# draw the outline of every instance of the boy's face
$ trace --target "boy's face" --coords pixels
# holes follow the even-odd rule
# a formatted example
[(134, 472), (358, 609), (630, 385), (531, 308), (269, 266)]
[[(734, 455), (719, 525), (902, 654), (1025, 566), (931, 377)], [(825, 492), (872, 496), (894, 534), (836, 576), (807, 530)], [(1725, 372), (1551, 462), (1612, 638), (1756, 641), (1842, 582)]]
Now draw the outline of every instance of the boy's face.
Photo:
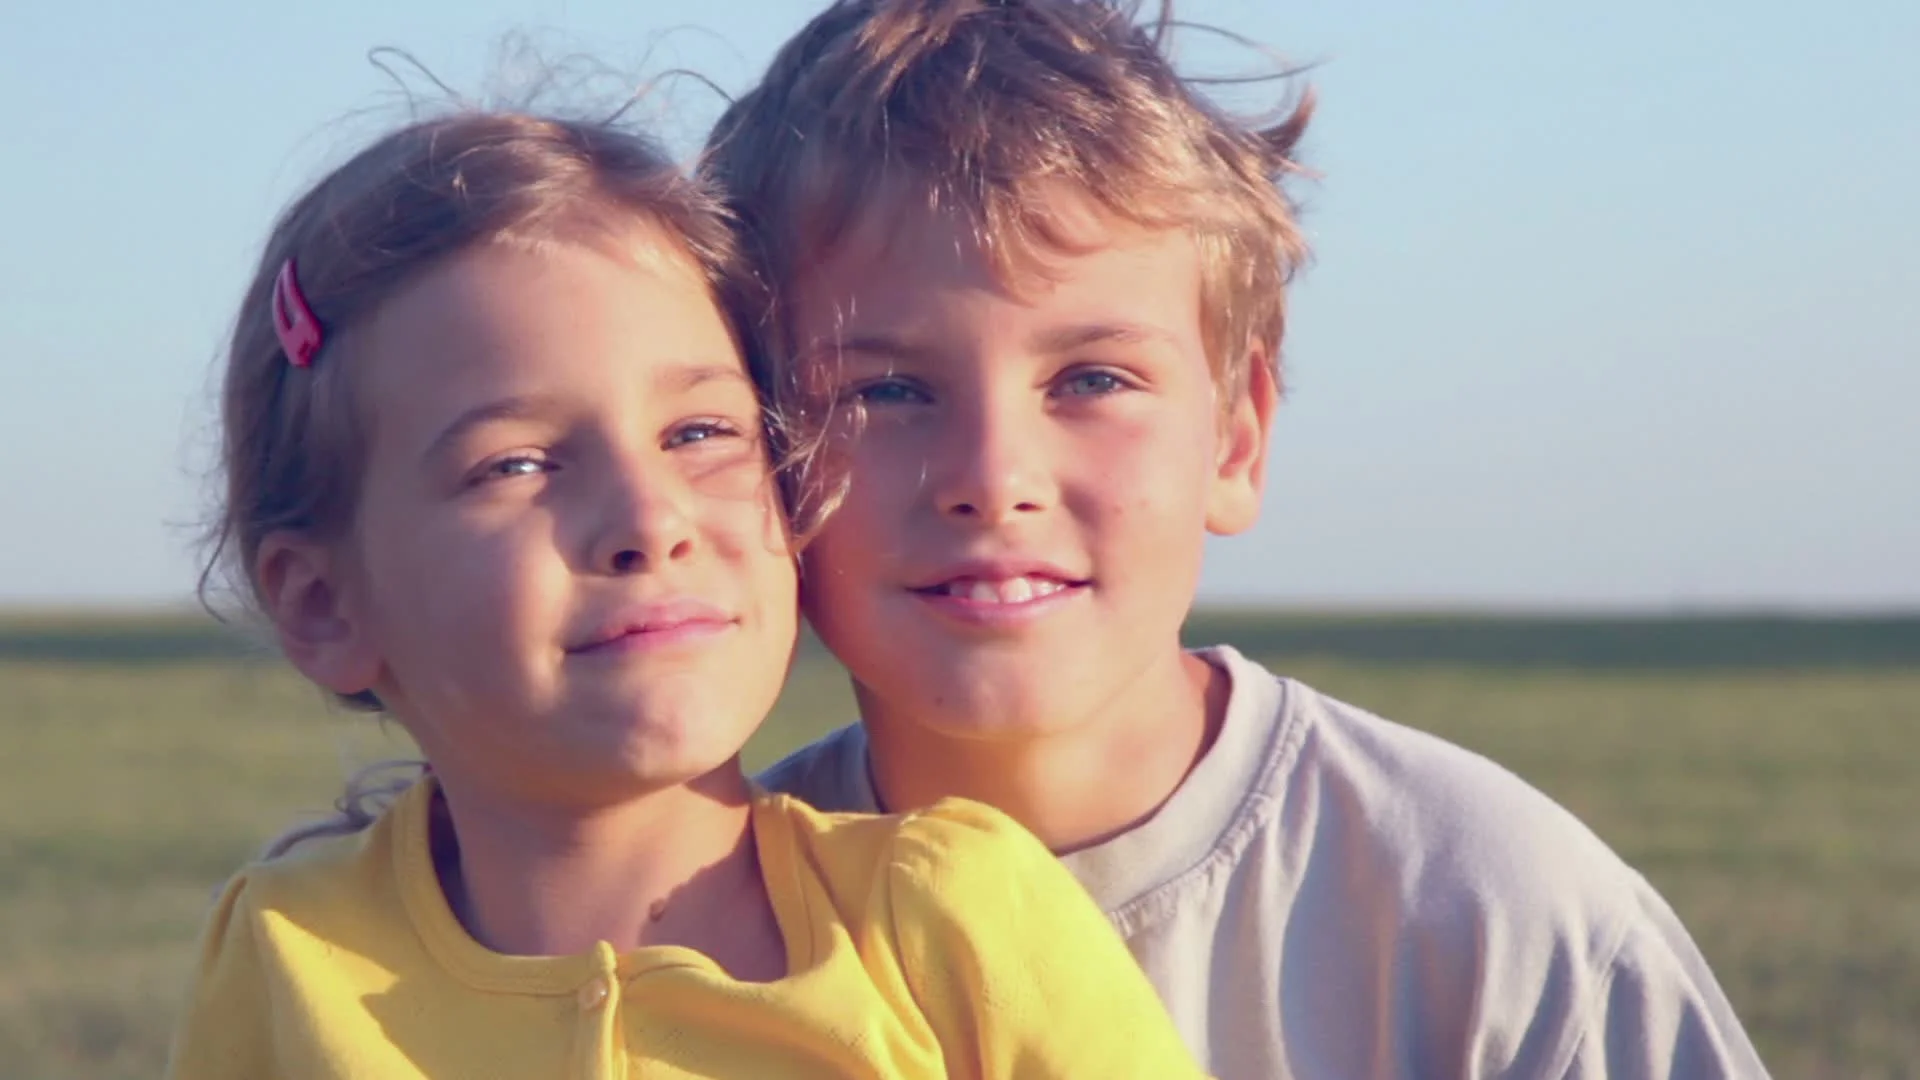
[(804, 556), (803, 601), (813, 626), (853, 674), (868, 719), (910, 718), (913, 723), (970, 738), (1026, 738), (1099, 717), (1149, 674), (1179, 664), (1178, 635), (1197, 582), (1207, 532), (1240, 532), (1256, 517), (1273, 380), (1260, 374), (1246, 398), (1223, 410), (1202, 341), (1199, 252), (1182, 230), (1144, 231), (1109, 219), (1065, 191), (1048, 207), (1076, 243), (1004, 283), (961, 222), (940, 214), (875, 215), (870, 235), (854, 235), (824, 264), (809, 269), (791, 299), (796, 361), (841, 402), (863, 406), (864, 425), (845, 425), (829, 443), (834, 465), (849, 470), (848, 496)]

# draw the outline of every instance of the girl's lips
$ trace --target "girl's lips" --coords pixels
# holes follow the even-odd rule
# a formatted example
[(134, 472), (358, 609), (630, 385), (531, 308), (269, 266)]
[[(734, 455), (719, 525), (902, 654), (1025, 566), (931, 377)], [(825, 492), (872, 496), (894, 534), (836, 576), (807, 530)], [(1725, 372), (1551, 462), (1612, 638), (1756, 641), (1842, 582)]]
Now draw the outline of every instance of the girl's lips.
[(678, 622), (650, 624), (623, 632), (612, 637), (569, 650), (574, 656), (604, 656), (629, 654), (696, 642), (722, 633), (734, 627), (732, 621), (694, 619)]
[(568, 654), (585, 655), (639, 651), (696, 640), (725, 631), (737, 623), (737, 619), (711, 604), (699, 600), (677, 599), (623, 608), (567, 649)]

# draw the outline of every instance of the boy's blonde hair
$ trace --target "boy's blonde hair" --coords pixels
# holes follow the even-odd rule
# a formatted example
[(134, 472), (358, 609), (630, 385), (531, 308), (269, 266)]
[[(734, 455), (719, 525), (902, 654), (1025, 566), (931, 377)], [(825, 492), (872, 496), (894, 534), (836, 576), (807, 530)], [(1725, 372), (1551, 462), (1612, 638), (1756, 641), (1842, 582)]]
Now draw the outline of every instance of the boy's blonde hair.
[[(1216, 379), (1228, 403), (1245, 392), (1253, 352), (1278, 368), (1285, 315), (1284, 286), (1307, 255), (1292, 203), (1279, 183), (1297, 169), (1293, 153), (1312, 110), (1310, 93), (1277, 125), (1260, 129), (1231, 119), (1177, 74), (1165, 50), (1173, 23), (1167, 3), (1150, 23), (1138, 19), (1138, 5), (1101, 0), (838, 0), (786, 43), (759, 86), (728, 108), (709, 140), (704, 168), (722, 187), (753, 241), (775, 295), (785, 294), (807, 269), (832, 254), (856, 221), (879, 205), (897, 209), (901, 183), (910, 199), (963, 216), (1003, 274), (1046, 247), (1072, 246), (1045, 214), (1044, 188), (1064, 182), (1122, 220), (1147, 228), (1181, 228), (1193, 234), (1202, 258), (1202, 329)], [(777, 324), (762, 327), (762, 342), (779, 359), (797, 343), (784, 340)]]

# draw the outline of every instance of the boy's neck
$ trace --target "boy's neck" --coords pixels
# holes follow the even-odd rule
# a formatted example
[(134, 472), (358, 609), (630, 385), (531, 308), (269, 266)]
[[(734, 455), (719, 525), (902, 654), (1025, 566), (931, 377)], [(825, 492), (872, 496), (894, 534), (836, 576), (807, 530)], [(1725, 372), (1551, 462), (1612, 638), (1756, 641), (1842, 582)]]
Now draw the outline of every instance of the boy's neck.
[(448, 791), (444, 815), (435, 815), (435, 862), (451, 907), (474, 938), (497, 953), (534, 956), (572, 955), (606, 940), (618, 953), (653, 945), (679, 945), (702, 951), (739, 979), (764, 980), (784, 974), (784, 950), (761, 875), (751, 826), (750, 795), (736, 765), (689, 784), (672, 787), (587, 815), (571, 809), (547, 811), (493, 799), (485, 791)]
[(1169, 799), (1217, 738), (1224, 719), (1230, 683), (1227, 674), (1200, 658), (1182, 651), (1117, 692), (1095, 714), (1036, 738), (983, 740), (954, 737), (901, 716), (875, 715), (886, 706), (863, 698), (862, 710), (869, 736), (872, 778), (880, 804), (890, 812), (921, 808), (943, 797), (964, 797), (996, 807), (1018, 821), (1058, 854), (1093, 846), (1141, 824)]

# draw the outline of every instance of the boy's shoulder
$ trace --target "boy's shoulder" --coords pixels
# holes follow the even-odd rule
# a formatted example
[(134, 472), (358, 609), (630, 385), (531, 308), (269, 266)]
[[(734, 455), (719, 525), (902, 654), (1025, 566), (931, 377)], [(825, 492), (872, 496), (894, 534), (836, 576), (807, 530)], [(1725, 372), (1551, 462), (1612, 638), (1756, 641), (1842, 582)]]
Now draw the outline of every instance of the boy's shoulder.
[[(1334, 1075), (1369, 1069), (1356, 1047), (1372, 1047), (1399, 1060), (1455, 1063), (1465, 1074), (1668, 1076), (1658, 1056), (1698, 1061), (1700, 1076), (1764, 1075), (1723, 994), (1684, 928), (1654, 889), (1567, 809), (1486, 756), (1331, 697), (1224, 648), (1203, 652), (1234, 679), (1227, 726), (1218, 745), (1254, 761), (1240, 813), (1209, 847), (1204, 836), (1187, 837), (1190, 872), (1142, 893), (1113, 916), (1162, 987), (1194, 981), (1181, 973), (1196, 942), (1212, 941), (1211, 1000), (1282, 1000), (1281, 1017), (1267, 1009), (1225, 1021), (1230, 1028), (1274, 1033), (1244, 1044), (1273, 1056), (1248, 1066), (1255, 1073), (1291, 1053), (1342, 1063)], [(1646, 1063), (1613, 1058), (1634, 1031), (1649, 1037)], [(1233, 738), (1232, 723), (1251, 721), (1259, 739)], [(1235, 711), (1243, 696), (1260, 708)], [(1658, 1031), (1674, 1035), (1662, 1050)]]
[(868, 745), (865, 727), (855, 721), (794, 751), (759, 774), (754, 781), (769, 791), (791, 795), (819, 810), (831, 813), (851, 813), (872, 814), (880, 812), (868, 765)]
[(1244, 693), (1269, 706), (1260, 769), (1251, 784), (1252, 805), (1271, 814), (1266, 824), (1300, 847), (1337, 846), (1349, 874), (1362, 868), (1416, 910), (1452, 903), (1505, 904), (1532, 911), (1555, 898), (1575, 897), (1600, 909), (1630, 899), (1645, 883), (1577, 817), (1534, 786), (1486, 756), (1432, 734), (1383, 717), (1270, 671), (1227, 647), (1204, 652), (1232, 675), (1235, 700)]
[[(1462, 891), (1480, 899), (1528, 902), (1528, 893), (1628, 888), (1639, 879), (1584, 824), (1533, 786), (1481, 754), (1337, 699), (1295, 679), (1280, 676), (1226, 645), (1196, 651), (1231, 679), (1227, 718), (1215, 745), (1153, 819), (1106, 845), (1067, 857), (1082, 879), (1099, 877), (1102, 861), (1126, 866), (1125, 881), (1087, 883), (1109, 911), (1209, 860), (1234, 859), (1239, 848), (1277, 833), (1290, 847), (1339, 840), (1340, 861), (1376, 864), (1413, 903), (1435, 904)], [(791, 753), (756, 777), (765, 788), (793, 796), (824, 812), (879, 813), (869, 767), (867, 734), (857, 721)]]
[[(1194, 1047), (1220, 1075), (1271, 1075), (1305, 1059), (1326, 1064), (1312, 1075), (1380, 1075), (1380, 1060), (1444, 1062), (1466, 1075), (1675, 1075), (1672, 1062), (1695, 1061), (1698, 1076), (1765, 1076), (1720, 988), (1683, 927), (1653, 888), (1568, 810), (1488, 757), (1275, 674), (1227, 646), (1198, 653), (1231, 678), (1227, 714), (1215, 744), (1156, 814), (1127, 833), (1063, 859), (1125, 937)], [(853, 724), (798, 752), (763, 775), (762, 782), (834, 810), (872, 810), (865, 733)], [(1626, 1042), (1653, 1056), (1645, 1063), (1614, 1057)]]
[[(1489, 882), (1502, 882), (1498, 896), (1533, 890), (1630, 885), (1639, 879), (1584, 824), (1538, 789), (1483, 755), (1415, 728), (1397, 723), (1273, 672), (1227, 645), (1197, 651), (1230, 678), (1229, 712), (1218, 741), (1161, 811), (1138, 830), (1163, 846), (1185, 850), (1188, 865), (1247, 841), (1260, 829), (1277, 829), (1300, 841), (1338, 838), (1347, 857), (1388, 867), (1422, 898), (1433, 897), (1431, 887), (1451, 883), (1486, 898)], [(829, 812), (879, 812), (869, 770), (867, 732), (853, 722), (798, 750), (759, 774), (758, 783)]]

